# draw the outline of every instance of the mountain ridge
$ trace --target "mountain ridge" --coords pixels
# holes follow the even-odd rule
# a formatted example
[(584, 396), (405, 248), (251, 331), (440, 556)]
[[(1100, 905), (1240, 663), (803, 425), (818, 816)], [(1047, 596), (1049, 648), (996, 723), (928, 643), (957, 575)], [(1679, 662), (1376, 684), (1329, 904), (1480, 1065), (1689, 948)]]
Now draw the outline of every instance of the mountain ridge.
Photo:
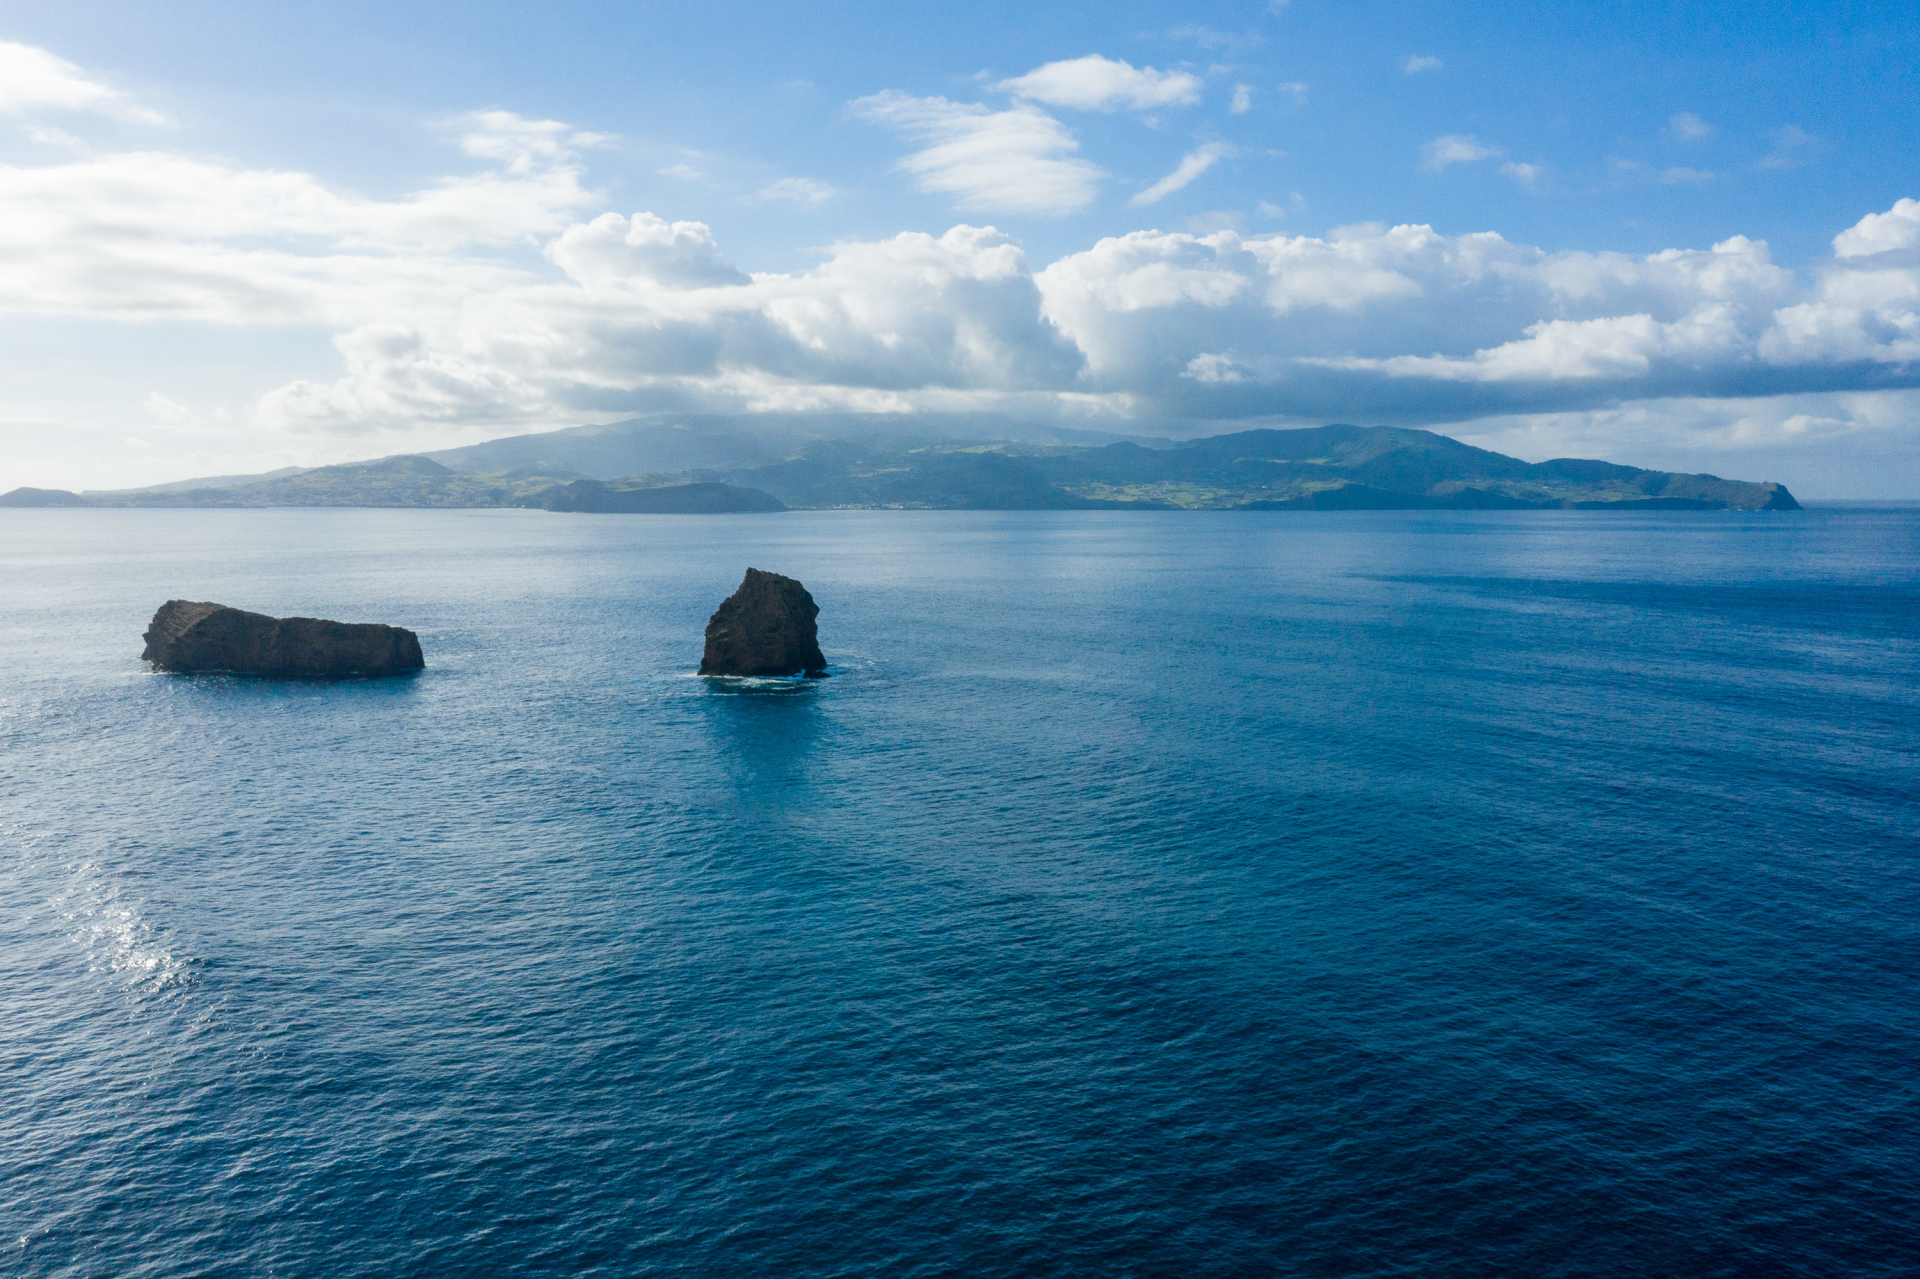
[[(1308, 428), (1260, 428), (1177, 442), (1142, 436), (1081, 443), (1089, 432), (1045, 430), (1028, 439), (968, 438), (920, 428), (894, 430), (877, 415), (848, 415), (849, 437), (798, 437), (783, 423), (752, 433), (730, 419), (713, 419), (712, 430), (634, 422), (517, 437), (435, 454), (407, 454), (232, 482), (235, 476), (84, 496), (26, 488), (0, 498), (0, 504), (171, 507), (353, 506), (378, 507), (531, 507), (599, 512), (809, 508), (1042, 509), (1591, 509), (1797, 510), (1800, 505), (1782, 484), (1640, 468), (1594, 459), (1559, 458), (1533, 464), (1421, 429), (1338, 423)], [(637, 460), (659, 463), (654, 469), (607, 476), (609, 466)], [(638, 491), (701, 485), (697, 493), (634, 497)], [(958, 430), (972, 420), (951, 414), (943, 426)]]

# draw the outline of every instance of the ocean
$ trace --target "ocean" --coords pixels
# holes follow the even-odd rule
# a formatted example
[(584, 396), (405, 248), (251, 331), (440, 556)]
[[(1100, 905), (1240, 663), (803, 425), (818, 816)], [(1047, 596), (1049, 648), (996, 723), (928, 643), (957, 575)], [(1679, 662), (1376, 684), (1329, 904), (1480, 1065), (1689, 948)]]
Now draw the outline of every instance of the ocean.
[[(0, 510), (0, 1275), (53, 1276), (1911, 1276), (1920, 1260), (1920, 509), (1739, 513), (798, 512), (724, 517), (574, 516), (503, 510)], [(147, 619), (172, 596), (416, 629), (429, 666), (417, 677), (326, 684), (154, 675), (137, 660)], [(818, 600), (826, 681), (695, 679), (706, 617), (751, 566), (799, 577)]]

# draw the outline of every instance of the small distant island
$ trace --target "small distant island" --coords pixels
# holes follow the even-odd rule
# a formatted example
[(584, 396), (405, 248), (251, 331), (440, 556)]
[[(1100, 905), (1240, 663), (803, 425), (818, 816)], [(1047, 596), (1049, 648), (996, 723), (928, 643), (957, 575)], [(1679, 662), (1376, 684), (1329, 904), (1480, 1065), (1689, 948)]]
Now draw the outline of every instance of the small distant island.
[(1075, 443), (1070, 431), (1029, 439), (967, 438), (963, 430), (932, 438), (850, 421), (843, 436), (632, 422), (514, 437), (456, 450), (254, 476), (225, 476), (132, 490), (82, 493), (24, 488), (0, 496), (2, 506), (181, 507), (524, 507), (575, 513), (735, 514), (793, 509), (1530, 510), (1799, 510), (1800, 505), (1782, 484), (1651, 470), (1580, 458), (1529, 463), (1422, 429), (1334, 424), (1315, 428), (1250, 430), (1186, 441)]

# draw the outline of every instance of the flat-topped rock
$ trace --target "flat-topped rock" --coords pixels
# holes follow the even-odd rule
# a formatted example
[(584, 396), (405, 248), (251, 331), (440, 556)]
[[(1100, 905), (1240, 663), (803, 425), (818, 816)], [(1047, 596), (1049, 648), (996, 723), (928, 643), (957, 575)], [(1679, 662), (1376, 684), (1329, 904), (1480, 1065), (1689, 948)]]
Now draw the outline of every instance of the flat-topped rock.
[(740, 588), (713, 613), (705, 632), (705, 652), (698, 674), (706, 676), (826, 676), (826, 661), (818, 645), (816, 620), (819, 610), (809, 592), (796, 579), (748, 567)]
[(389, 675), (425, 667), (417, 636), (409, 630), (382, 624), (358, 624), (303, 617), (277, 618), (209, 602), (170, 600), (157, 611), (145, 635), (143, 659), (166, 671), (178, 673), (232, 673), (284, 678), (318, 678)]

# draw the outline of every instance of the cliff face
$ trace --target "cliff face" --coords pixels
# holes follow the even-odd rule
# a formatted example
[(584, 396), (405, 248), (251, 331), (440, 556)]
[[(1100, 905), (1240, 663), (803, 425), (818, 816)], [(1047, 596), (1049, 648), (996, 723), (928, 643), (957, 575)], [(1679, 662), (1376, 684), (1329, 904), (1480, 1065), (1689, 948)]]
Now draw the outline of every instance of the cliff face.
[(788, 676), (802, 674), (814, 679), (826, 675), (826, 662), (817, 642), (816, 620), (819, 610), (811, 595), (796, 579), (748, 568), (740, 588), (713, 613), (705, 632), (705, 650), (698, 674), (710, 676)]
[(380, 624), (353, 624), (303, 617), (281, 619), (206, 602), (170, 600), (157, 611), (146, 633), (142, 657), (160, 669), (177, 673), (233, 673), (285, 678), (318, 678), (387, 675), (425, 667), (417, 636), (409, 630)]

